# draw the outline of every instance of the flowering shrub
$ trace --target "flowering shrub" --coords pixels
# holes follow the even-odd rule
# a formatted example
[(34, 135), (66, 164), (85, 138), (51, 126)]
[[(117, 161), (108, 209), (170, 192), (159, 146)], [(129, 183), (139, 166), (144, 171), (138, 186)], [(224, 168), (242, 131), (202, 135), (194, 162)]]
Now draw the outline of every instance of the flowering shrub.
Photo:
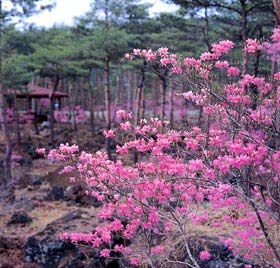
[(45, 108), (50, 109), (50, 104), (51, 106), (50, 102), (50, 98), (40, 98), (39, 101), (39, 105)]
[(16, 122), (15, 113), (13, 109), (11, 108), (7, 108), (6, 111), (7, 115), (6, 113), (7, 122), (10, 123), (15, 123), (31, 125), (34, 119), (34, 115), (32, 111), (30, 110), (29, 110), (24, 113), (19, 113), (18, 116), (18, 122)]
[[(227, 229), (229, 233), (220, 236), (220, 242), (237, 254), (241, 254), (252, 263), (256, 262), (272, 267), (280, 267), (280, 249), (278, 228), (280, 223), (279, 213), (280, 163), (279, 122), (280, 88), (267, 79), (246, 74), (241, 76), (239, 68), (221, 59), (235, 46), (231, 41), (223, 41), (213, 45), (211, 52), (203, 53), (199, 59), (188, 58), (180, 60), (176, 55), (169, 53), (167, 48), (161, 48), (155, 52), (151, 50), (135, 50), (125, 57), (132, 60), (136, 57), (144, 57), (148, 63), (159, 62), (188, 83), (196, 76), (196, 90), (183, 93), (182, 97), (203, 108), (203, 122), (193, 120), (191, 128), (176, 131), (166, 129), (161, 121), (155, 118), (142, 120), (137, 127), (131, 121), (131, 115), (122, 110), (117, 113), (121, 120), (119, 130), (110, 130), (103, 133), (107, 137), (115, 137), (119, 143), (116, 148), (118, 156), (116, 161), (109, 160), (106, 154), (100, 151), (95, 154), (79, 152), (77, 146), (62, 145), (49, 153), (48, 158), (68, 162), (64, 171), (76, 169), (80, 172), (79, 178), (71, 178), (72, 182), (78, 179), (85, 180), (91, 189), (86, 194), (96, 197), (103, 205), (98, 217), (105, 221), (91, 233), (82, 233), (62, 234), (61, 238), (68, 239), (76, 243), (82, 241), (90, 244), (94, 247), (102, 247), (100, 255), (104, 257), (112, 257), (114, 253), (119, 252), (128, 259), (132, 267), (142, 264), (151, 267), (162, 261), (162, 268), (167, 263), (170, 250), (169, 237), (179, 237), (187, 255), (188, 265), (192, 267), (200, 267), (201, 262), (212, 258), (211, 250), (206, 248), (195, 258), (189, 244), (192, 226), (203, 226), (207, 224), (218, 232)], [(255, 40), (248, 40), (245, 48), (250, 54), (259, 51), (261, 45)], [(228, 81), (222, 85), (214, 84), (217, 71), (224, 71), (228, 77)], [(138, 162), (134, 165), (123, 160), (134, 153), (138, 154)], [(124, 239), (122, 244), (113, 243), (113, 237), (116, 233)], [(118, 140), (119, 133), (122, 138), (127, 134), (128, 140)], [(278, 73), (275, 77), (278, 82)]]
[[(57, 122), (66, 123), (72, 122), (72, 120), (75, 120), (76, 122), (77, 123), (85, 123), (87, 120), (86, 112), (80, 107), (82, 106), (78, 106), (74, 107), (73, 111), (71, 111), (70, 107), (66, 107), (63, 109), (54, 111), (54, 115), (55, 119)], [(73, 118), (75, 117), (75, 119)]]
[(17, 167), (19, 164), (20, 160), (22, 160), (22, 156), (18, 154), (14, 153), (13, 153), (11, 157), (12, 162), (12, 166), (15, 167)]

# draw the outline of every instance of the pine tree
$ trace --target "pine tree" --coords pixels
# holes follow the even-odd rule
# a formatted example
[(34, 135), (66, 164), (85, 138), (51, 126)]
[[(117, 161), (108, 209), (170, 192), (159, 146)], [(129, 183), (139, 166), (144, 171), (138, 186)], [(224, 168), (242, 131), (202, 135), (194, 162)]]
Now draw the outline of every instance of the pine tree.
[(16, 17), (20, 19), (31, 15), (43, 9), (52, 7), (51, 3), (47, 5), (42, 5), (40, 0), (10, 0), (8, 6), (12, 6), (12, 8), (6, 11), (3, 6), (2, 0), (0, 0), (0, 118), (4, 137), (6, 150), (4, 162), (4, 174), (2, 184), (6, 184), (12, 177), (11, 170), (12, 142), (9, 128), (6, 119), (5, 94), (3, 86), (3, 67), (2, 48), (3, 36), (5, 27), (9, 22), (12, 18)]

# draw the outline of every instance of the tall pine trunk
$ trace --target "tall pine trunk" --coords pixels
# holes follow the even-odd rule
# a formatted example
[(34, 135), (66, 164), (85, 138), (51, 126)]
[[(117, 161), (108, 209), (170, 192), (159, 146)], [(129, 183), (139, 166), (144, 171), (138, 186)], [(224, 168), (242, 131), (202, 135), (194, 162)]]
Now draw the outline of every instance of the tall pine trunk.
[(209, 24), (208, 9), (207, 2), (204, 7), (204, 18), (205, 24), (202, 30), (204, 38), (204, 41), (206, 45), (208, 51), (211, 51), (211, 49), (210, 37), (209, 33), (210, 31)]
[[(109, 65), (110, 61), (109, 54), (110, 53), (106, 52), (106, 56), (104, 62), (104, 81), (105, 101), (105, 110), (106, 114), (105, 118), (106, 122), (106, 128), (107, 130), (111, 129), (111, 105), (110, 86), (110, 72)], [(111, 140), (109, 137), (105, 139), (105, 141), (106, 151), (109, 159), (111, 159), (111, 152), (110, 148)]]
[(50, 123), (50, 137), (51, 145), (54, 146), (55, 146), (55, 138), (54, 125), (55, 121), (54, 114), (55, 96), (58, 88), (59, 82), (59, 75), (56, 75), (54, 78), (54, 83), (53, 88), (50, 99), (50, 119), (49, 117)]
[(77, 129), (76, 119), (76, 115), (75, 112), (76, 114), (75, 106), (73, 98), (73, 94), (74, 95), (72, 90), (73, 86), (71, 81), (70, 80), (69, 87), (69, 93), (70, 97), (69, 95), (70, 101), (70, 116), (72, 128), (72, 130), (76, 131)]
[(14, 113), (16, 125), (15, 128), (16, 126), (16, 142), (17, 146), (19, 146), (21, 141), (20, 123), (19, 113), (18, 108), (17, 101), (17, 97), (15, 94), (14, 99)]
[(106, 120), (106, 128), (109, 129), (111, 128), (111, 105), (110, 86), (110, 80), (109, 59), (109, 55), (107, 54), (104, 62), (105, 66), (104, 71), (104, 84), (105, 102)]
[[(273, 96), (275, 101), (274, 106), (277, 107), (277, 97), (276, 99), (277, 93), (277, 86), (275, 82), (274, 75), (277, 71), (278, 73), (279, 63), (279, 55), (276, 60), (272, 62), (271, 70), (271, 74), (273, 90)], [(280, 24), (280, 2), (277, 0), (273, 0), (274, 7), (275, 13), (275, 28), (278, 28)], [(274, 119), (275, 123), (276, 131), (280, 131), (279, 127), (280, 123), (280, 113), (279, 108), (277, 108), (276, 109), (274, 115)], [(278, 151), (280, 147), (280, 140), (278, 136), (274, 137), (275, 141), (275, 146)]]
[(124, 109), (126, 107), (125, 92), (124, 78), (124, 74), (125, 75), (123, 70), (121, 69), (120, 79), (119, 83), (120, 97), (120, 102), (123, 106)]
[(92, 71), (93, 70), (89, 69), (88, 78), (88, 84), (89, 100), (90, 117), (90, 130), (93, 136), (95, 130), (94, 115), (94, 101), (93, 94), (92, 77)]
[[(102, 83), (102, 73), (98, 68), (96, 71), (96, 86), (95, 99), (95, 103), (99, 104), (99, 106), (102, 106), (104, 102), (104, 90), (101, 85)], [(103, 114), (104, 109), (101, 109), (100, 107), (97, 109), (98, 111), (96, 118), (96, 119), (103, 120)], [(104, 120), (105, 122), (105, 119)]]
[[(241, 30), (243, 46), (245, 46), (247, 38), (247, 15), (246, 4), (246, 0), (239, 0), (241, 5), (241, 20), (242, 26)], [(242, 73), (243, 75), (248, 73), (249, 67), (249, 56), (247, 51), (245, 49), (243, 52), (243, 69)]]
[[(110, 54), (107, 48), (105, 52), (104, 67), (104, 83), (105, 103), (105, 110), (106, 114), (105, 116), (106, 124), (106, 128), (107, 130), (111, 129), (111, 106), (110, 85)], [(108, 32), (109, 30), (109, 18), (108, 1), (105, 1), (105, 7), (104, 11), (105, 17), (105, 31)], [(107, 154), (109, 159), (111, 159), (111, 138), (109, 138), (111, 137), (105, 138), (105, 145)]]
[(125, 77), (124, 78), (124, 84), (125, 96), (125, 100), (126, 106), (125, 106), (127, 111), (130, 111), (130, 92), (131, 94), (130, 86), (129, 73), (126, 73)]
[[(277, 28), (280, 24), (280, 2), (277, 0), (273, 0), (275, 15), (275, 28)], [(272, 86), (275, 92), (276, 87), (275, 86), (275, 82), (274, 75), (276, 71), (276, 61), (272, 61), (271, 70)]]
[(145, 91), (145, 87), (143, 87), (142, 91), (141, 89), (140, 100), (140, 119), (143, 119), (145, 116), (145, 110), (146, 106), (145, 99), (146, 98)]
[(8, 125), (7, 118), (5, 103), (5, 99), (3, 86), (2, 81), (3, 81), (2, 72), (2, 55), (0, 55), (0, 118), (2, 125), (2, 130), (4, 138), (5, 145), (5, 149), (4, 170), (4, 178), (3, 184), (7, 183), (12, 178), (11, 167), (12, 146), (12, 142)]
[(155, 78), (152, 82), (152, 93), (151, 106), (153, 107), (152, 112), (153, 117), (156, 117), (157, 115), (157, 81)]
[(145, 60), (141, 69), (141, 75), (139, 85), (137, 88), (136, 101), (136, 106), (135, 121), (135, 125), (137, 125), (140, 119), (141, 117), (141, 120), (144, 116), (145, 110), (145, 90), (144, 86), (146, 69), (147, 64)]
[(161, 93), (160, 100), (160, 119), (164, 124), (165, 114), (166, 96), (167, 84), (167, 79), (168, 71), (167, 69), (163, 71), (163, 72), (160, 76), (160, 95)]
[(173, 77), (170, 77), (170, 83), (169, 87), (170, 93), (169, 98), (170, 96), (169, 102), (170, 108), (169, 112), (170, 112), (169, 116), (170, 120), (170, 128), (173, 128), (174, 126), (174, 84)]
[(4, 174), (2, 183), (5, 184), (12, 178), (11, 167), (12, 146), (12, 142), (10, 132), (7, 121), (6, 114), (5, 97), (3, 85), (2, 61), (2, 32), (3, 28), (2, 7), (2, 1), (0, 0), (0, 17), (1, 15), (0, 22), (0, 117), (4, 139), (5, 145), (5, 149), (4, 170)]

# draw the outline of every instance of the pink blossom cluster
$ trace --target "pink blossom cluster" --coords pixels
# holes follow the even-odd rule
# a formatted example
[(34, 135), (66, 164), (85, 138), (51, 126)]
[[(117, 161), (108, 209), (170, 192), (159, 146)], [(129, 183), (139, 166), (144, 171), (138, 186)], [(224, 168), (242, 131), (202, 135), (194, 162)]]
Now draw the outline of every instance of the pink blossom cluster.
[(199, 69), (201, 66), (201, 61), (194, 58), (188, 58), (188, 57), (184, 59), (184, 63), (186, 67), (186, 68), (193, 67), (197, 69)]
[(263, 50), (267, 55), (270, 60), (274, 62), (278, 62), (277, 61), (279, 57), (280, 45), (280, 28), (277, 28), (273, 30), (273, 34), (271, 37), (272, 42), (263, 42), (262, 46)]
[(211, 258), (211, 254), (207, 251), (201, 251), (199, 257), (201, 258), (199, 259), (205, 260), (209, 260)]
[(73, 121), (74, 119), (76, 123), (85, 123), (87, 120), (87, 116), (85, 110), (80, 106), (75, 106), (74, 109), (70, 110), (72, 109), (69, 107), (65, 107), (61, 110), (58, 110), (54, 111), (54, 116), (56, 121), (62, 123), (68, 123)]
[(272, 40), (275, 42), (279, 42), (280, 40), (280, 28), (277, 28), (273, 30)]
[[(100, 247), (100, 256), (109, 257), (115, 252), (121, 252), (130, 262), (131, 266), (145, 264), (147, 259), (152, 263), (160, 258), (165, 259), (168, 249), (164, 242), (174, 235), (181, 236), (183, 242), (192, 234), (191, 229), (201, 226), (212, 226), (219, 233), (227, 230), (227, 236), (221, 234), (220, 241), (231, 250), (247, 259), (262, 262), (266, 257), (276, 268), (279, 262), (275, 253), (278, 244), (279, 216), (276, 212), (279, 207), (275, 191), (280, 185), (280, 148), (277, 140), (279, 132), (276, 119), (279, 108), (280, 92), (278, 84), (279, 75), (275, 73), (276, 85), (272, 86), (271, 80), (247, 74), (240, 76), (240, 69), (219, 58), (228, 53), (234, 44), (227, 40), (213, 45), (212, 52), (203, 53), (199, 60), (188, 58), (182, 61), (164, 47), (155, 52), (148, 50), (133, 50), (133, 58), (142, 57), (148, 62), (155, 61), (184, 79), (193, 71), (198, 79), (197, 87), (179, 95), (201, 108), (201, 118), (195, 119), (189, 127), (170, 131), (158, 118), (144, 119), (136, 126), (132, 123), (132, 116), (124, 110), (117, 111), (120, 122), (117, 130), (107, 130), (104, 134), (117, 140), (116, 152), (117, 156), (115, 161), (110, 160), (104, 152), (91, 153), (79, 152), (77, 146), (61, 145), (58, 149), (49, 151), (49, 158), (65, 162), (64, 172), (76, 170), (81, 178), (89, 185), (90, 189), (87, 193), (102, 202), (102, 207), (97, 215), (103, 222), (90, 233), (63, 234), (61, 238), (68, 239), (75, 243), (84, 242), (96, 247)], [(204, 262), (212, 258), (211, 250), (204, 248), (197, 257), (197, 262)], [(216, 87), (216, 70), (225, 69), (228, 75), (220, 85)], [(125, 240), (130, 240), (132, 244), (113, 245), (112, 237), (116, 233)], [(256, 51), (255, 41), (248, 43), (248, 52)], [(138, 161), (132, 164), (127, 160), (133, 155), (137, 155)]]
[(215, 55), (219, 58), (220, 56), (224, 54), (228, 54), (230, 50), (234, 47), (234, 43), (232, 41), (228, 40), (225, 40), (221, 41), (219, 43), (215, 44), (212, 45), (212, 50)]
[(123, 119), (124, 119), (128, 120), (132, 118), (132, 113), (129, 112), (129, 114), (127, 111), (123, 110), (117, 110), (116, 113), (117, 117), (122, 120)]
[(103, 135), (104, 133), (105, 138), (108, 138), (116, 136), (115, 135), (115, 134), (114, 130), (110, 129), (111, 130), (104, 130)]
[(254, 53), (262, 49), (262, 47), (257, 39), (250, 39), (250, 38), (246, 40), (246, 44), (244, 50), (249, 53)]
[(142, 49), (134, 49), (133, 51), (133, 55), (129, 56), (133, 58), (133, 56), (142, 56), (148, 61), (152, 61), (157, 59), (157, 57), (156, 53), (155, 53), (150, 49), (148, 50), (144, 49), (140, 50)]
[[(165, 211), (173, 203), (178, 204), (174, 208), (180, 220), (189, 219), (196, 225), (205, 224), (211, 217), (206, 209), (194, 214), (195, 209), (200, 207), (206, 197), (209, 201), (214, 211), (223, 211), (223, 221), (212, 224), (217, 228), (222, 228), (224, 223), (231, 224), (236, 243), (229, 239), (222, 242), (240, 255), (243, 249), (250, 247), (250, 251), (246, 256), (253, 259), (258, 249), (263, 246), (263, 235), (259, 230), (257, 218), (240, 194), (234, 194), (235, 188), (226, 182), (219, 182), (222, 178), (230, 176), (232, 171), (245, 169), (250, 166), (257, 168), (263, 165), (262, 173), (256, 173), (255, 176), (262, 176), (270, 171), (273, 165), (280, 167), (279, 158), (275, 157), (268, 161), (270, 152), (264, 147), (253, 141), (249, 142), (241, 132), (233, 141), (225, 129), (211, 129), (209, 140), (210, 148), (204, 149), (208, 138), (202, 129), (195, 127), (190, 131), (169, 131), (165, 133), (160, 133), (154, 128), (154, 124), (159, 124), (159, 120), (154, 119), (150, 120), (143, 120), (140, 128), (147, 128), (137, 139), (128, 141), (121, 147), (127, 150), (121, 153), (129, 154), (131, 149), (148, 153), (150, 158), (141, 160), (135, 167), (124, 164), (121, 159), (114, 162), (110, 161), (104, 153), (99, 152), (95, 155), (82, 152), (76, 166), (80, 173), (80, 177), (86, 180), (92, 190), (91, 194), (105, 203), (98, 216), (104, 220), (110, 220), (92, 234), (69, 234), (62, 236), (76, 243), (82, 241), (89, 243), (96, 247), (105, 242), (110, 244), (113, 232), (120, 232), (125, 239), (133, 239), (139, 231), (161, 233), (168, 236), (174, 224), (174, 218)], [(187, 161), (169, 154), (168, 150), (181, 143), (182, 138), (185, 142), (187, 154), (192, 147), (192, 153), (198, 156)], [(51, 150), (50, 154), (60, 160), (65, 160), (72, 152), (76, 154), (78, 150), (77, 146), (61, 145), (55, 155)], [(120, 250), (129, 256), (134, 251), (129, 246), (126, 250), (111, 248), (101, 250), (100, 255), (108, 258), (113, 251)], [(150, 250), (151, 255), (163, 254), (164, 250), (163, 245), (157, 245)], [(276, 224), (265, 211), (261, 211), (263, 220)], [(200, 254), (200, 260), (207, 260), (212, 256), (203, 250)], [(257, 201), (261, 196), (257, 187), (252, 193)], [(203, 161), (199, 153), (209, 156), (207, 161)], [(263, 139), (256, 134), (251, 134), (254, 139)], [(119, 220), (124, 217), (127, 222), (126, 226)], [(239, 211), (237, 215), (232, 214), (233, 209)], [(72, 170), (69, 166), (65, 166), (65, 171)], [(273, 202), (262, 204), (270, 207)], [(112, 195), (113, 199), (107, 199), (107, 195)], [(156, 134), (156, 139), (148, 136)]]
[[(68, 160), (72, 159), (73, 155), (79, 152), (79, 149), (77, 145), (70, 145), (67, 143), (65, 144), (60, 144), (59, 148), (50, 150), (47, 157), (48, 157), (49, 160), (60, 160), (58, 161)], [(37, 149), (37, 152), (41, 154), (45, 153), (45, 149), (43, 148), (39, 149)]]
[(17, 113), (18, 119), (16, 118), (16, 114), (12, 108), (7, 108), (6, 111), (6, 118), (8, 123), (15, 123), (31, 125), (33, 123), (34, 119), (34, 114), (31, 110), (25, 111), (27, 112), (22, 113), (18, 111)]
[(229, 67), (227, 70), (228, 77), (229, 76), (238, 76), (240, 73), (240, 71), (238, 67)]
[(215, 67), (219, 69), (224, 69), (222, 68), (227, 69), (230, 67), (230, 66), (228, 62), (226, 61), (218, 61), (215, 63)]
[(215, 60), (219, 59), (222, 55), (227, 54), (228, 54), (230, 50), (234, 47), (234, 43), (233, 42), (228, 40), (223, 40), (225, 41), (219, 41), (221, 42), (212, 45), (212, 48), (211, 52), (205, 52), (201, 54), (200, 59), (203, 61), (208, 61)]

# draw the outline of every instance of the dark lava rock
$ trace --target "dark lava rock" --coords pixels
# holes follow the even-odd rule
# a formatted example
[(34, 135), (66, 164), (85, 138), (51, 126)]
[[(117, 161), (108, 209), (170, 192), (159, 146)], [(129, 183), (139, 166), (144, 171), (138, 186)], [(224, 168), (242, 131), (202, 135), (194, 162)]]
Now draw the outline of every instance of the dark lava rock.
[[(15, 237), (10, 237), (0, 236), (0, 268), (11, 268), (20, 267), (24, 249), (24, 243), (22, 239)], [(27, 267), (30, 268), (32, 267)]]
[(86, 195), (85, 194), (85, 190), (81, 185), (78, 185), (74, 186), (69, 186), (66, 188), (65, 195), (65, 200), (68, 201), (73, 201), (82, 205), (89, 204), (89, 201)]
[(24, 225), (29, 223), (32, 222), (32, 218), (29, 216), (28, 216), (26, 212), (16, 212), (12, 215), (11, 219), (8, 223), (8, 225), (15, 224), (24, 224)]
[(91, 206), (98, 207), (102, 205), (102, 203), (98, 201), (95, 197), (89, 196), (85, 194), (86, 188), (81, 185), (78, 185), (74, 186), (69, 186), (66, 188), (65, 195), (65, 201), (68, 201), (69, 204), (72, 205), (76, 203), (84, 206)]
[(57, 240), (51, 240), (45, 239), (39, 242), (36, 238), (32, 237), (31, 236), (28, 240), (26, 247), (25, 256), (25, 262), (33, 262), (41, 264), (43, 268), (51, 268), (58, 267), (61, 259), (64, 255), (66, 255), (76, 247), (72, 244), (68, 242)]
[[(252, 268), (257, 267), (241, 258), (240, 256), (236, 255), (229, 249), (221, 243), (217, 237), (202, 236), (198, 237), (194, 237), (189, 239), (188, 244), (189, 242), (189, 247), (193, 257), (196, 259), (201, 268), (245, 268), (245, 264), (251, 264)], [(181, 245), (177, 247), (177, 253), (181, 247), (182, 251), (183, 249), (184, 255), (179, 257), (180, 261), (186, 262), (187, 263), (192, 264), (191, 260), (185, 251), (184, 247), (181, 243)], [(200, 252), (206, 250), (211, 254), (211, 258), (208, 260), (200, 260), (199, 256)]]
[(24, 157), (22, 158), (17, 162), (22, 166), (27, 166), (32, 164), (32, 159), (28, 157)]
[(32, 145), (34, 144), (29, 144), (27, 147), (27, 151), (31, 159), (33, 160), (41, 158), (43, 158), (43, 156), (37, 153), (36, 148), (37, 150), (36, 146)]
[[(94, 254), (94, 249), (90, 248), (91, 253), (87, 252), (86, 256), (77, 246), (68, 242), (56, 240), (51, 240), (45, 239), (41, 241), (38, 240), (34, 237), (30, 237), (27, 242), (25, 254), (25, 262), (27, 264), (23, 267), (54, 268), (119, 268), (120, 266), (118, 260), (113, 260), (107, 259), (100, 257), (96, 251)], [(41, 266), (33, 266), (37, 264)]]
[(23, 248), (23, 244), (21, 240), (18, 238), (12, 238), (1, 236), (0, 237), (0, 255), (3, 252), (8, 250), (9, 249), (21, 249)]
[(76, 210), (68, 213), (66, 215), (59, 219), (47, 225), (45, 229), (38, 233), (39, 236), (44, 237), (51, 237), (58, 234), (62, 233), (68, 229), (71, 224), (75, 225), (74, 221), (82, 219), (83, 214), (85, 214), (86, 213), (80, 210)]
[(27, 198), (23, 198), (19, 200), (17, 200), (15, 201), (13, 206), (15, 209), (19, 209), (25, 211), (29, 211), (29, 212), (33, 210), (37, 205), (37, 203), (33, 200), (31, 200)]
[(80, 260), (76, 259), (72, 260), (71, 260), (68, 265), (68, 268), (83, 268), (85, 267), (84, 263)]
[(43, 184), (43, 183), (42, 179), (38, 178), (30, 178), (29, 180), (29, 184), (33, 186), (39, 186)]
[[(47, 225), (44, 229), (33, 236), (28, 238), (28, 240), (24, 247), (25, 249), (23, 258), (25, 263), (24, 268), (119, 268), (120, 266), (117, 260), (104, 258), (99, 255), (99, 249), (96, 249), (83, 243), (80, 245), (73, 244), (68, 241), (63, 241), (58, 239), (58, 235), (64, 232), (70, 232), (77, 228), (77, 224), (85, 226), (89, 231), (93, 229), (92, 220), (92, 215), (86, 211), (80, 209), (72, 211), (60, 218)], [(115, 245), (121, 243), (121, 238), (116, 236), (114, 240)], [(118, 255), (112, 255), (112, 259)], [(104, 245), (105, 248), (109, 245)]]
[(60, 219), (63, 222), (69, 222), (77, 219), (81, 219), (83, 214), (86, 213), (80, 210), (76, 210), (71, 212), (70, 212), (66, 215)]
[(50, 192), (47, 196), (46, 199), (49, 201), (58, 201), (63, 199), (64, 197), (64, 188), (61, 186), (54, 186)]

